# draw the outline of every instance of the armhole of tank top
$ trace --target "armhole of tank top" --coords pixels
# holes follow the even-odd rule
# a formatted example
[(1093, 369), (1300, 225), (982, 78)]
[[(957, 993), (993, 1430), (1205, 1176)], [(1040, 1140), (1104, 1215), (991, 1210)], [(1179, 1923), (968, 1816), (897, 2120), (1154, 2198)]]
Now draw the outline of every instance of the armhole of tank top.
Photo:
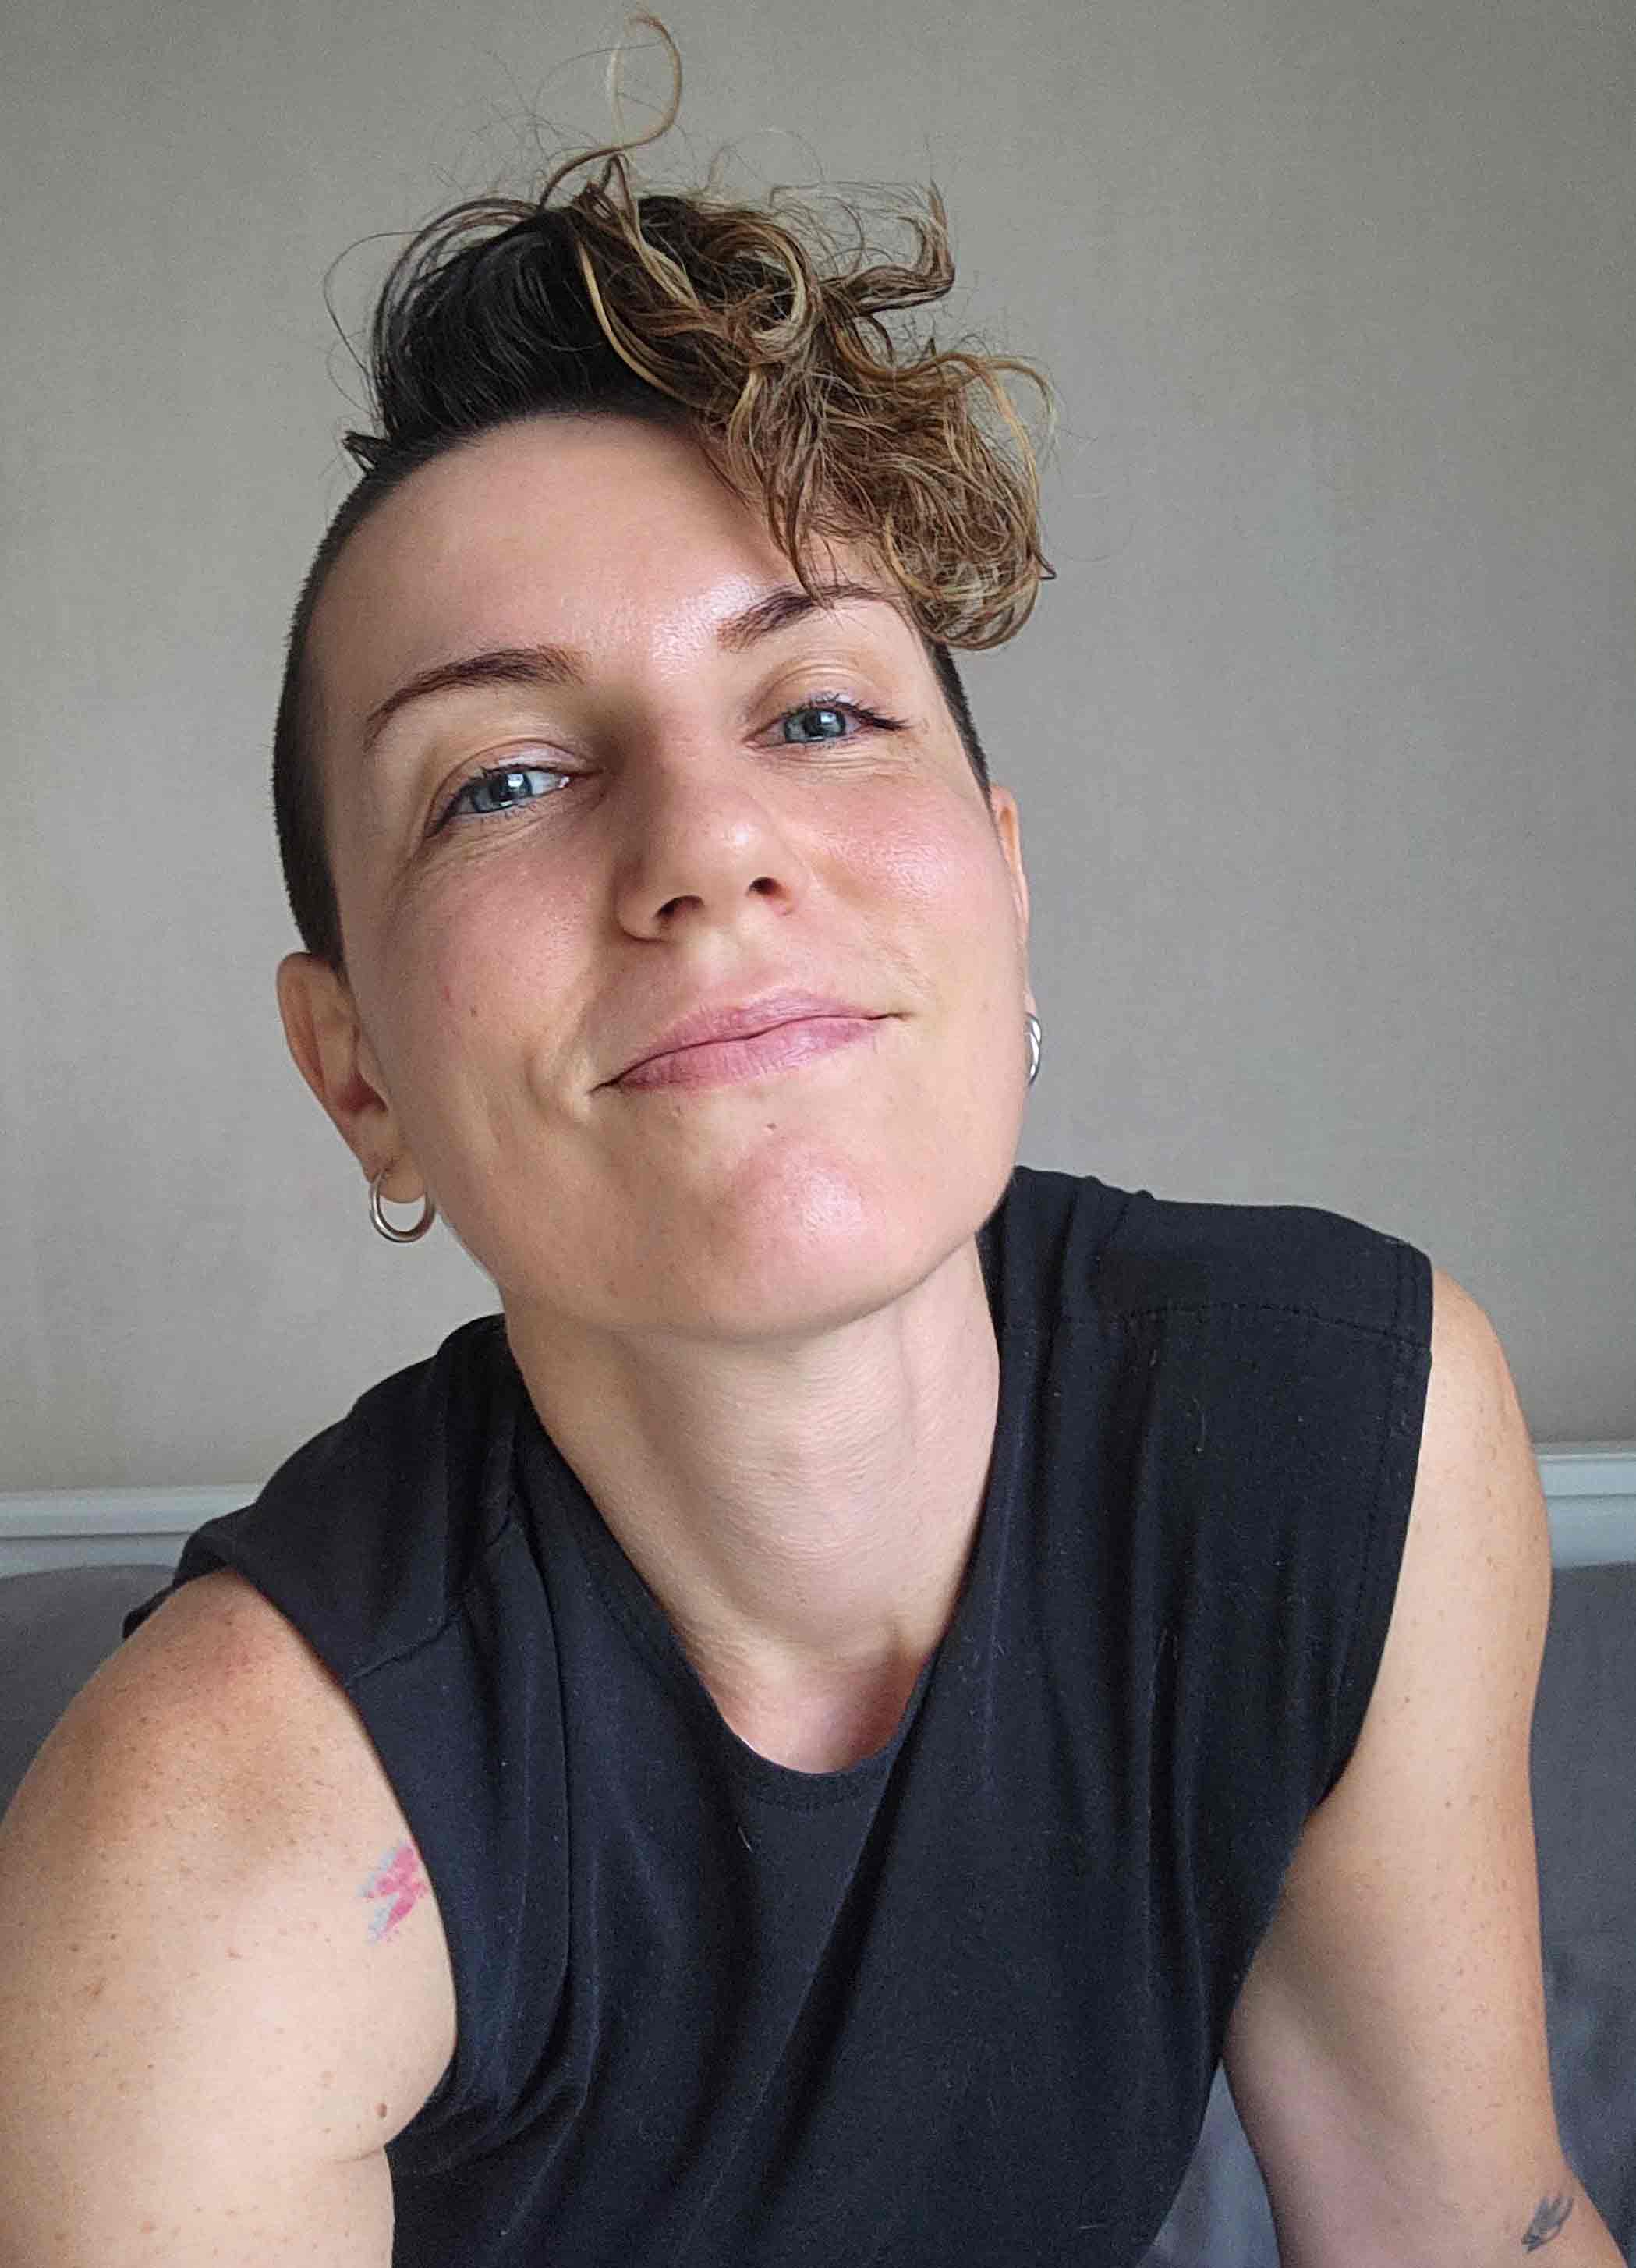
[(1361, 1734), (1388, 1637), (1408, 1534), (1430, 1368), (1431, 1264), (1424, 1253), (1403, 1240), (1391, 1239), (1396, 1281), (1392, 1322), (1386, 1335), (1392, 1351), (1369, 1492), (1363, 1506), (1362, 1535), (1335, 1714), (1333, 1738), (1314, 1808), (1331, 1793), (1346, 1769)]

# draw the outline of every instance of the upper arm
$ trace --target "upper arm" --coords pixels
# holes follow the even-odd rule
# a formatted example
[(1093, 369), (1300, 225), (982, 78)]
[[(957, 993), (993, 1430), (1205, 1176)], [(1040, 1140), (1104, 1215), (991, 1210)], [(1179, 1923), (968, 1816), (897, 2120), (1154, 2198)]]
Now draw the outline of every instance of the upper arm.
[(1308, 1821), (1229, 2026), (1224, 2058), (1236, 2107), (1265, 2177), (1286, 2268), (1370, 2268), (1373, 2263), (1507, 2257), (1592, 2214), (1561, 2153), (1550, 2083), (1529, 1778), (1531, 1723), (1551, 1597), (1551, 1540), (1537, 1468), (1502, 1350), (1483, 1312), (1449, 1276), (1434, 1270), (1431, 1375), (1408, 1535), (1388, 1636), (1360, 1738), (1339, 1783)]
[(371, 1819), (339, 1836), (321, 1756), (321, 1728), (262, 1617), (203, 1616), (198, 1601), (159, 1631), (183, 1593), (148, 1624), (154, 1639), (114, 1661), (77, 1696), (41, 1752), (0, 1827), (0, 2268), (99, 2268), (298, 2261), (321, 2268), (384, 2268), (391, 2256), (392, 2191), (383, 2146), (429, 2091), (424, 2058), (400, 2029), (403, 1946), (369, 1943), (357, 1842), (379, 1831)]

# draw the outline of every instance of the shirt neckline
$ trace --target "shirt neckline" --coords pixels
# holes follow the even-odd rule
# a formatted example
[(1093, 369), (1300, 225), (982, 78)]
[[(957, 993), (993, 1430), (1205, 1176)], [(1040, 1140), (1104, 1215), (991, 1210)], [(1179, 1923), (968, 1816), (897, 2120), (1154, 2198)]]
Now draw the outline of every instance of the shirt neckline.
[[(833, 1771), (812, 1771), (778, 1763), (749, 1746), (730, 1726), (684, 1650), (663, 1609), (535, 1412), (516, 1361), (505, 1349), (520, 1400), (518, 1489), (526, 1529), (538, 1556), (543, 1550), (547, 1524), (566, 1532), (621, 1631), (703, 1732), (727, 1773), (753, 1795), (789, 1807), (815, 1809), (876, 1792), (910, 1736), (940, 1662), (957, 1647), (977, 1598), (991, 1587), (1001, 1512), (997, 1506), (1007, 1462), (999, 1447), (1014, 1432), (1019, 1367), (1015, 1345), (1018, 1319), (1008, 1311), (1000, 1246), (1014, 1174), (999, 1205), (976, 1233), (997, 1347), (999, 1373), (994, 1437), (977, 1522), (963, 1582), (947, 1627), (922, 1668), (892, 1736), (872, 1755)], [(566, 1516), (552, 1521), (549, 1515), (558, 1506)]]

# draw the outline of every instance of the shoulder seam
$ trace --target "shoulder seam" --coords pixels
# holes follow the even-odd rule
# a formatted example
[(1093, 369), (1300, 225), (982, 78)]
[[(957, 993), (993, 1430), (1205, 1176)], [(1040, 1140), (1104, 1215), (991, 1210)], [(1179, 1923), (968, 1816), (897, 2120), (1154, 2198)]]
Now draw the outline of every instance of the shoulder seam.
[(465, 1584), (446, 1604), (446, 1610), (434, 1628), (357, 1668), (344, 1681), (343, 1690), (349, 1693), (380, 1671), (408, 1660), (438, 1643), (464, 1612), (469, 1594), (478, 1583), (490, 1556), (518, 1526), (513, 1512), (509, 1506), (500, 1524), (483, 1543)]
[[(1422, 1344), (1416, 1333), (1395, 1321), (1387, 1324), (1367, 1322), (1289, 1302), (1252, 1298), (1172, 1301), (1139, 1308), (1116, 1307), (1102, 1311), (1102, 1320), (1110, 1322), (1151, 1319), (1159, 1316), (1196, 1314), (1248, 1312), (1283, 1314), (1413, 1347)], [(1094, 1300), (1094, 1283), (1090, 1289)]]

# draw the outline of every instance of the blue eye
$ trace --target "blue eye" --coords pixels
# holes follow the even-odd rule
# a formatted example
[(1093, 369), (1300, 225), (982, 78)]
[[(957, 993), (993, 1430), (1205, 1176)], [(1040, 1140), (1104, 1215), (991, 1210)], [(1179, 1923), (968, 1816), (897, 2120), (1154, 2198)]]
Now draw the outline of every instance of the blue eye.
[[(799, 738), (787, 731), (792, 721), (800, 718), (851, 718), (857, 723), (885, 732), (902, 729), (896, 722), (852, 703), (820, 696), (785, 712), (779, 722), (785, 729), (785, 737), (787, 744), (800, 746), (814, 745), (814, 740)], [(825, 730), (815, 736), (815, 740), (839, 740), (853, 737), (841, 730)]]
[[(463, 814), (481, 821), (520, 811), (561, 788), (530, 795), (522, 785), (528, 779), (549, 778), (566, 784), (579, 775), (556, 767), (511, 764), (484, 769), (465, 779), (451, 795), (431, 830), (436, 834)], [(844, 723), (885, 733), (903, 730), (903, 723), (844, 700), (820, 696), (789, 709), (777, 721), (787, 746), (809, 747), (826, 741), (846, 743), (858, 736)], [(796, 719), (826, 719), (823, 728), (811, 737), (796, 734), (789, 729)]]
[[(441, 827), (463, 806), (478, 819), (499, 816), (542, 798), (520, 794), (516, 800), (496, 800), (530, 777), (567, 778), (571, 776), (550, 767), (510, 765), (483, 770), (465, 781), (451, 797), (438, 824)], [(490, 799), (487, 809), (476, 798), (486, 794)]]
[(846, 716), (859, 714), (846, 703), (827, 702), (805, 703), (786, 712), (781, 719), (786, 741), (793, 741), (798, 738), (788, 730), (794, 719), (818, 718), (835, 720), (838, 729), (831, 731), (827, 729), (815, 736), (821, 739), (836, 739), (844, 737), (844, 730), (843, 720)]

